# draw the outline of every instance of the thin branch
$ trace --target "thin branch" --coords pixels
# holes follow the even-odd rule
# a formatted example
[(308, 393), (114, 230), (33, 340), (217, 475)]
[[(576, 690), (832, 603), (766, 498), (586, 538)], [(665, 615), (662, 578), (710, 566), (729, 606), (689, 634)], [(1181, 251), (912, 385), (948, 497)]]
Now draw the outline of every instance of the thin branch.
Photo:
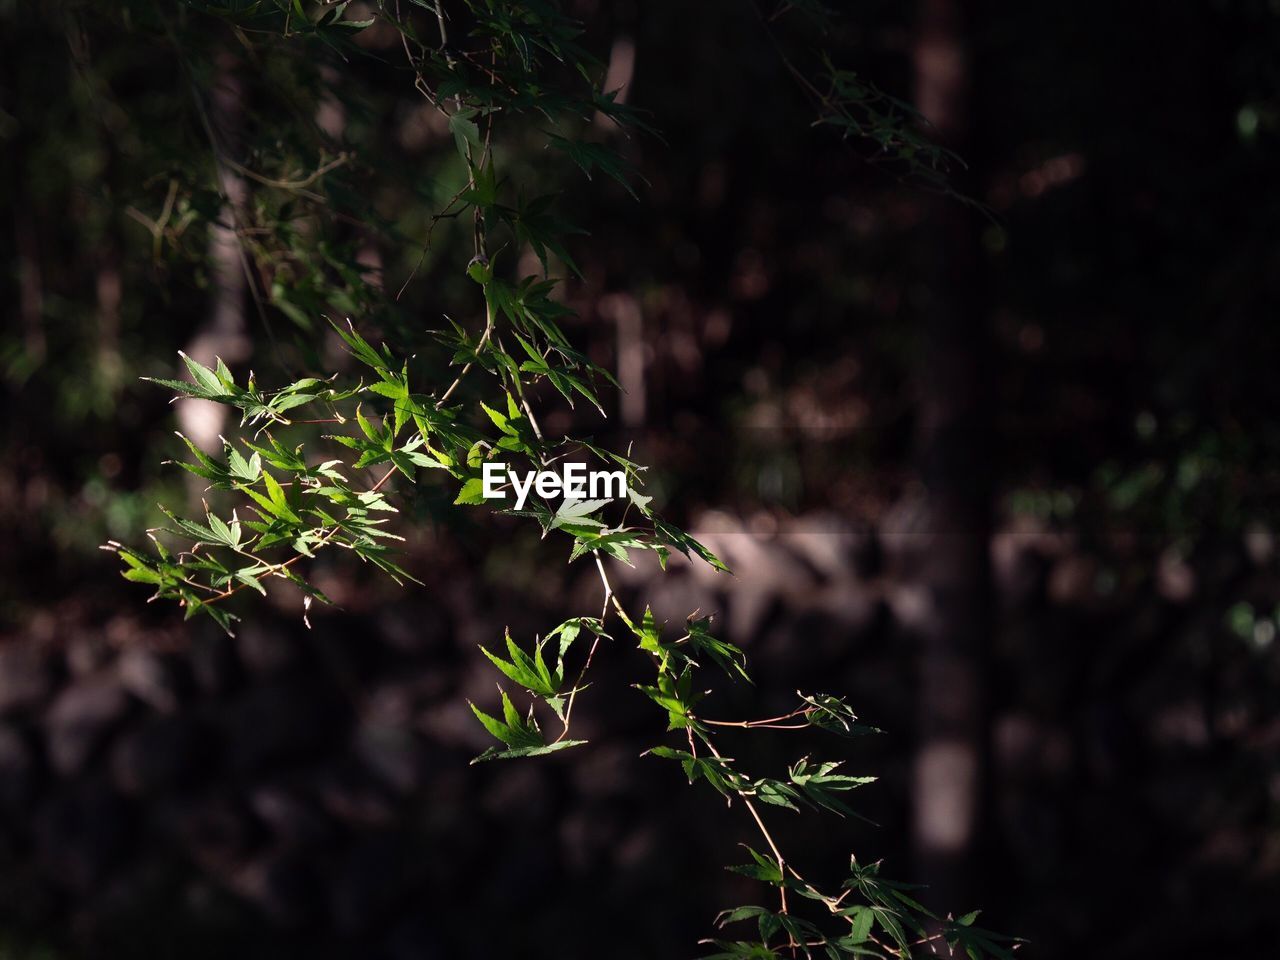
[[(614, 593), (600, 555), (598, 550), (594, 550), (593, 555), (604, 589), (604, 596), (601, 617), (601, 626), (603, 627), (608, 611), (610, 601), (614, 599)], [(616, 606), (616, 600), (614, 602)]]
[(285, 180), (270, 178), (258, 173), (228, 157), (223, 157), (222, 162), (237, 172), (266, 186), (300, 193), (317, 202), (325, 202), (323, 197), (305, 189), (313, 184), (324, 175), (348, 163), (351, 158), (350, 154), (342, 152), (333, 160), (322, 165), (304, 178), (293, 180)]
[(412, 281), (421, 267), (431, 247), (434, 230), (438, 222), (442, 220), (455, 218), (465, 211), (465, 207), (457, 211), (449, 212), (451, 207), (472, 187), (469, 180), (454, 195), (446, 204), (440, 213), (434, 214), (431, 218), (420, 256), (409, 276), (404, 282), (396, 295), (396, 302), (400, 300), (404, 292)]
[[(269, 565), (260, 573), (250, 574), (256, 582), (268, 576), (275, 576), (288, 569), (307, 555), (299, 553), (283, 563)], [(245, 583), (241, 583), (223, 591), (203, 603), (209, 605), (227, 599), (250, 585)], [(342, 528), (340, 524), (336, 524), (315, 544), (315, 549), (320, 549), (327, 545)], [(391, 468), (380, 478), (368, 492), (378, 492), (390, 478), (396, 469)]]
[(368, 492), (372, 493), (379, 491), (395, 472), (395, 468), (393, 467), (386, 472), (374, 485)]
[[(782, 874), (782, 883), (779, 888), (781, 904), (780, 913), (784, 915), (788, 913), (788, 908), (785, 883), (787, 868), (785, 861), (777, 845), (752, 800), (739, 792), (740, 796), (758, 827), (779, 865), (779, 869)], [(713, 756), (720, 760), (724, 759), (708, 736), (703, 735), (703, 741)]]
[[(259, 582), (267, 576), (277, 576), (304, 558), (304, 554), (299, 553), (290, 559), (279, 564), (269, 565), (262, 573), (253, 575), (254, 582)], [(234, 595), (250, 585), (242, 582), (202, 602), (206, 605), (211, 605), (226, 599)], [(326, 545), (342, 527), (336, 524), (322, 539), (315, 544), (317, 549)]]
[(594, 654), (601, 638), (600, 634), (595, 634), (585, 662), (569, 694), (563, 722), (563, 729), (556, 742), (563, 740), (568, 735), (573, 708), (577, 693), (582, 687), (583, 681), (591, 666)]
[[(594, 638), (585, 662), (569, 694), (563, 724), (564, 728), (556, 742), (560, 741), (568, 734), (571, 716), (576, 696), (591, 665), (594, 655), (602, 635), (597, 633)], [(608, 612), (610, 601), (617, 603), (607, 574), (598, 551), (592, 551), (602, 581), (604, 593), (600, 623), (602, 631)]]
[[(545, 440), (537, 420), (528, 402), (524, 392), (522, 380), (517, 372), (512, 379), (521, 406), (529, 420), (536, 437), (541, 443)], [(505, 346), (499, 337), (497, 341), (499, 348), (505, 353)], [(545, 456), (540, 453), (540, 458), (545, 467), (546, 463)]]
[[(487, 343), (492, 334), (494, 326), (494, 316), (491, 303), (486, 295), (486, 328), (476, 348), (477, 357)], [(458, 376), (439, 399), (436, 404), (443, 404), (450, 397), (474, 364), (474, 359), (467, 362)]]
[(810, 724), (789, 724), (785, 722), (800, 716), (807, 715), (810, 711), (809, 707), (795, 709), (789, 713), (776, 717), (758, 720), (742, 721), (729, 721), (713, 720), (699, 717), (700, 722), (716, 726), (742, 728), (746, 729), (759, 728), (784, 729), (808, 729)]

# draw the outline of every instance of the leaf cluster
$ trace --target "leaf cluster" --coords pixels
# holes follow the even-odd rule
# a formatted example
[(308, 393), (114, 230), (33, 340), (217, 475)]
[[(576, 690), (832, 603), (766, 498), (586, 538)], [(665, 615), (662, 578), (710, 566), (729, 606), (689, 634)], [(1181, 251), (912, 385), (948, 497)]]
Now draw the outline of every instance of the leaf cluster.
[[(647, 751), (749, 811), (768, 848), (730, 870), (776, 890), (778, 907), (742, 906), (721, 913), (719, 927), (754, 922), (755, 938), (710, 940), (717, 958), (908, 956), (944, 943), (974, 959), (1010, 957), (1011, 940), (975, 926), (976, 912), (954, 920), (929, 913), (905, 885), (854, 859), (838, 893), (821, 892), (784, 860), (760, 810), (858, 817), (849, 795), (875, 778), (843, 773), (843, 760), (798, 758), (779, 776), (752, 775), (718, 746), (723, 734), (770, 730), (857, 736), (873, 732), (839, 695), (801, 693), (796, 707), (781, 717), (742, 721), (716, 719), (703, 708), (715, 699), (701, 672), (708, 665), (729, 682), (751, 682), (743, 649), (713, 634), (711, 618), (690, 614), (683, 631), (667, 635), (649, 607), (630, 615), (609, 584), (606, 560), (632, 563), (637, 552), (651, 551), (664, 569), (672, 551), (729, 572), (710, 548), (660, 516), (644, 491), (644, 466), (585, 437), (547, 436), (537, 418), (544, 399), (605, 413), (600, 385), (618, 386), (611, 373), (572, 346), (560, 272), (581, 275), (571, 249), (582, 232), (558, 212), (558, 196), (513, 182), (503, 140), (517, 122), (536, 131), (536, 144), (592, 181), (599, 173), (635, 196), (636, 175), (594, 118), (605, 117), (613, 131), (653, 131), (602, 82), (604, 66), (580, 44), (583, 27), (551, 0), (407, 0), (404, 6), (374, 3), (357, 19), (346, 2), (190, 0), (173, 19), (159, 10), (145, 26), (176, 37), (175, 18), (217, 18), (261, 64), (289, 62), (313, 93), (344, 96), (311, 62), (315, 50), (345, 62), (373, 56), (358, 42), (376, 23), (398, 34), (403, 76), (440, 115), (451, 136), (463, 185), (440, 208), (429, 227), (447, 219), (470, 225), (457, 316), (433, 332), (443, 362), (393, 349), (370, 332), (395, 330), (395, 310), (348, 246), (328, 238), (312, 243), (314, 222), (353, 223), (398, 241), (406, 239), (360, 196), (365, 162), (300, 122), (283, 124), (277, 149), (231, 156), (196, 98), (218, 177), (230, 171), (254, 186), (251, 201), (238, 208), (196, 166), (173, 173), (162, 208), (134, 216), (152, 235), (154, 255), (195, 256), (187, 228), (232, 226), (242, 242), (259, 310), (276, 310), (303, 330), (342, 345), (357, 373), (325, 370), (264, 390), (252, 372), (241, 380), (220, 358), (212, 368), (182, 354), (189, 380), (150, 378), (173, 393), (239, 410), (239, 434), (212, 452), (181, 436), (188, 457), (177, 465), (208, 484), (197, 516), (169, 511), (145, 551), (111, 541), (127, 578), (231, 630), (235, 595), (286, 580), (310, 604), (329, 600), (308, 578), (319, 551), (340, 547), (399, 581), (413, 578), (395, 551), (397, 506), (419, 481), (444, 486), (456, 507), (484, 505), (484, 466), (496, 461), (541, 469), (569, 456), (584, 456), (626, 476), (626, 499), (552, 502), (534, 495), (521, 511), (497, 506), (495, 512), (528, 518), (564, 545), (569, 563), (590, 555), (600, 573), (605, 602), (599, 617), (576, 616), (525, 646), (505, 632), (501, 649), (480, 648), (485, 659), (530, 702), (523, 712), (500, 684), (497, 707), (469, 706), (493, 741), (473, 762), (547, 755), (585, 743), (570, 737), (574, 705), (613, 613), (652, 674), (632, 686), (658, 710), (672, 739)], [(936, 182), (954, 158), (919, 134), (911, 108), (826, 60), (821, 85), (806, 82), (819, 103), (819, 122), (876, 146)], [(531, 252), (541, 272), (521, 273), (507, 247)], [(179, 44), (186, 77), (196, 85), (199, 72)], [(559, 735), (548, 735), (538, 713), (561, 724)], [(820, 3), (791, 4), (821, 20)]]

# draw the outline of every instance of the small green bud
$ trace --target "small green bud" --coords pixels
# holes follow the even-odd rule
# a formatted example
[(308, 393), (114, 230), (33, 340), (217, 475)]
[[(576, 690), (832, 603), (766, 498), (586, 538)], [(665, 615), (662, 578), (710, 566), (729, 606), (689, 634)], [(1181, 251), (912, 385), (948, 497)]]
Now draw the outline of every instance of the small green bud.
[(478, 255), (470, 260), (466, 268), (468, 276), (476, 282), (483, 285), (488, 283), (492, 278), (492, 272), (489, 261), (486, 257)]

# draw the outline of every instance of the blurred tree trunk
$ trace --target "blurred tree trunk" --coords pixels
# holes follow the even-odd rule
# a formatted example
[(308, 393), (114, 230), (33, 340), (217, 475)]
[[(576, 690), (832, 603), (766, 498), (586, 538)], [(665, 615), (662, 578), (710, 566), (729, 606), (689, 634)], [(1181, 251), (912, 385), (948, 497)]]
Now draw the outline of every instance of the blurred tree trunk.
[[(200, 363), (212, 366), (216, 356), (233, 363), (247, 358), (251, 349), (244, 311), (247, 281), (244, 253), (236, 227), (247, 197), (246, 183), (222, 159), (238, 153), (244, 110), (244, 93), (236, 57), (225, 50), (218, 56), (215, 77), (208, 104), (211, 145), (224, 204), (217, 224), (212, 225), (209, 232), (210, 294), (210, 315), (185, 350)], [(227, 407), (208, 401), (188, 398), (177, 403), (177, 413), (183, 432), (205, 451), (220, 451)]]
[[(986, 760), (985, 675), (991, 618), (989, 554), (992, 487), (990, 467), (987, 342), (983, 313), (976, 213), (952, 197), (938, 195), (928, 198), (919, 250), (919, 310), (924, 337), (919, 379), (918, 464), (924, 488), (915, 567), (923, 611), (915, 630), (919, 643), (917, 750), (913, 772), (913, 839), (920, 879), (929, 885), (927, 901), (944, 909), (959, 910), (975, 901), (977, 839), (980, 833)], [(970, 64), (966, 21), (972, 5), (964, 0), (920, 0), (914, 43), (916, 102), (942, 142), (974, 165), (969, 108)]]

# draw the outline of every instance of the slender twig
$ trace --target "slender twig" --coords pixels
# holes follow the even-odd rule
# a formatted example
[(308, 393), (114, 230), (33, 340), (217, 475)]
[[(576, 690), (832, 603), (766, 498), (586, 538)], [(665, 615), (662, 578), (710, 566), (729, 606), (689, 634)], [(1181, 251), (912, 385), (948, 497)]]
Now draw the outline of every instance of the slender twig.
[[(781, 905), (780, 914), (788, 914), (788, 909), (785, 882), (787, 867), (782, 854), (752, 800), (743, 794), (739, 794), (763, 836), (778, 863), (782, 878), (779, 888)], [(720, 760), (724, 759), (708, 736), (705, 735), (701, 738), (713, 756)]]
[[(536, 437), (541, 443), (545, 440), (537, 420), (525, 395), (521, 378), (517, 372), (512, 378), (519, 402), (529, 421)], [(505, 347), (499, 336), (496, 341), (500, 349), (505, 353)], [(540, 459), (545, 467), (546, 463), (545, 456), (540, 453)]]
[[(572, 712), (576, 696), (590, 667), (602, 633), (596, 633), (584, 664), (569, 694), (563, 724), (564, 728), (557, 740), (558, 742), (567, 736)], [(616, 600), (607, 574), (598, 551), (592, 551), (604, 590), (604, 596), (600, 621), (600, 629), (603, 630), (611, 599), (616, 604)]]
[[(478, 344), (475, 352), (477, 356), (486, 345), (492, 334), (494, 326), (494, 316), (491, 303), (486, 295), (486, 327)], [(443, 404), (449, 398), (473, 366), (476, 360), (472, 359), (465, 364), (462, 370), (436, 403)]]
[[(269, 575), (279, 575), (305, 557), (300, 553), (289, 559), (279, 564), (271, 565), (261, 573), (253, 575), (253, 579), (257, 582)], [(234, 595), (250, 585), (245, 583), (240, 583), (202, 602), (206, 605), (211, 605), (226, 599)], [(336, 525), (316, 543), (316, 549), (325, 546), (342, 527)]]
[(453, 63), (452, 56), (448, 49), (448, 38), (445, 18), (440, 0), (436, 0), (434, 4), (434, 12), (436, 13), (441, 41), (439, 49), (446, 56), (446, 60), (451, 67)]
[[(252, 574), (254, 580), (259, 581), (267, 576), (278, 575), (289, 568), (305, 557), (300, 553), (282, 563), (269, 565), (261, 572)], [(207, 605), (211, 605), (234, 595), (250, 585), (245, 583), (240, 583), (221, 592), (203, 602)], [(326, 546), (341, 529), (341, 524), (335, 524), (315, 545), (316, 549)], [(374, 485), (368, 492), (377, 492), (390, 478), (395, 471), (395, 467), (387, 471)]]
[(322, 165), (313, 172), (302, 179), (286, 180), (270, 178), (258, 173), (228, 157), (223, 157), (222, 162), (237, 172), (267, 186), (306, 194), (308, 198), (318, 202), (324, 202), (324, 198), (317, 194), (304, 190), (326, 174), (346, 164), (351, 156), (343, 151), (333, 160)]
[(593, 557), (601, 579), (604, 590), (604, 595), (602, 607), (601, 620), (602, 627), (607, 614), (609, 602), (613, 594), (612, 587), (598, 550), (593, 550)]
[(455, 218), (465, 211), (465, 207), (457, 211), (450, 212), (450, 208), (472, 187), (469, 180), (453, 196), (445, 205), (441, 212), (433, 215), (430, 221), (420, 256), (409, 276), (404, 282), (394, 298), (399, 301), (405, 291), (414, 278), (421, 267), (431, 247), (434, 230), (438, 222), (445, 219)]
[(700, 722), (716, 726), (744, 728), (801, 729), (809, 728), (811, 724), (786, 724), (786, 721), (808, 714), (810, 710), (806, 707), (794, 710), (789, 713), (776, 717), (758, 720), (742, 721), (724, 721), (699, 718)]
[(370, 493), (379, 491), (395, 472), (395, 468), (393, 467), (386, 472), (369, 490)]
[(596, 650), (602, 635), (596, 633), (583, 666), (569, 694), (563, 721), (563, 729), (556, 742), (561, 741), (568, 735), (573, 708), (578, 691), (582, 689), (583, 681), (590, 668)]

